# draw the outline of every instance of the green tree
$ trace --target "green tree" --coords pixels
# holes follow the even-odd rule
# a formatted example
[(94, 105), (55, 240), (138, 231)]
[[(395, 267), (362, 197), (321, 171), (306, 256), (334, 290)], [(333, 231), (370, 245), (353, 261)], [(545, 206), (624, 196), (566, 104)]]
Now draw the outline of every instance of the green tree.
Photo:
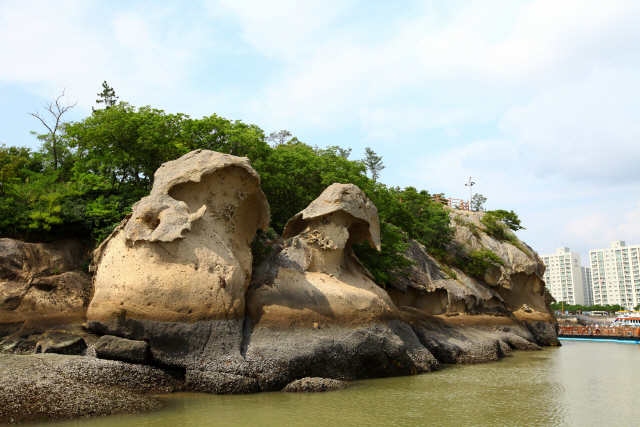
[[(108, 109), (116, 104), (117, 100), (119, 97), (115, 95), (115, 92), (113, 88), (108, 86), (106, 80), (102, 83), (103, 91), (97, 94), (100, 98), (96, 100), (96, 104), (104, 104), (106, 109)], [(91, 111), (94, 111), (93, 106)]]
[(378, 208), (380, 217), (403, 230), (409, 237), (418, 241), (430, 249), (442, 249), (452, 238), (454, 230), (449, 224), (450, 223), (447, 212), (442, 204), (433, 202), (429, 193), (424, 190), (418, 191), (413, 187), (406, 187), (403, 191), (399, 188), (389, 188), (382, 184), (376, 183), (373, 190), (368, 193), (370, 198)]
[(0, 143), (0, 196), (4, 197), (8, 185), (19, 180), (20, 172), (21, 169), (26, 166), (30, 150), (25, 147), (7, 147), (3, 144)]
[(471, 207), (472, 211), (478, 212), (484, 210), (484, 203), (485, 203), (487, 199), (482, 194), (478, 193), (476, 193), (473, 197), (471, 201)]
[(271, 132), (267, 139), (272, 145), (274, 148), (280, 145), (288, 144), (294, 138), (291, 133), (287, 130), (282, 130), (278, 132)]
[(390, 283), (394, 280), (393, 273), (399, 272), (413, 263), (403, 256), (407, 246), (403, 239), (403, 232), (397, 227), (384, 221), (380, 221), (381, 253), (370, 247), (368, 242), (353, 247), (355, 253), (358, 258), (374, 277), (376, 283), (382, 285)]
[(522, 225), (521, 227), (521, 222), (517, 214), (513, 210), (509, 211), (503, 210), (496, 210), (492, 211), (488, 211), (486, 216), (488, 215), (496, 220), (502, 221), (508, 228), (514, 231), (525, 229)]
[[(159, 165), (196, 149), (206, 149), (249, 158), (261, 178), (261, 186), (272, 208), (272, 227), (280, 234), (288, 219), (305, 208), (332, 183), (352, 183), (361, 188), (378, 208), (381, 224), (382, 252), (373, 251), (364, 244), (353, 248), (380, 285), (387, 283), (410, 263), (403, 255), (409, 238), (416, 239), (431, 251), (441, 250), (451, 239), (452, 232), (447, 211), (440, 205), (432, 202), (429, 193), (411, 188), (388, 187), (376, 181), (383, 167), (381, 158), (368, 148), (368, 160), (348, 160), (352, 149), (333, 146), (322, 149), (304, 144), (287, 131), (276, 132), (267, 137), (259, 127), (213, 115), (195, 120), (183, 114), (171, 114), (149, 107), (136, 108), (125, 102), (116, 102), (115, 92), (104, 81), (101, 96), (106, 108), (94, 110), (90, 116), (76, 123), (58, 123), (55, 141), (42, 137), (43, 152), (0, 151), (2, 165), (6, 166), (0, 196), (0, 235), (40, 240), (73, 236), (93, 245), (104, 239), (131, 209), (132, 204), (148, 193), (153, 183), (153, 176)], [(55, 105), (64, 106), (58, 98), (51, 108), (55, 113)], [(24, 160), (14, 162), (15, 155)]]
[(76, 173), (90, 173), (102, 176), (110, 181), (112, 185), (121, 185), (132, 182), (139, 189), (149, 190), (153, 184), (153, 175), (163, 162), (174, 159), (189, 151), (181, 142), (182, 127), (181, 122), (187, 117), (181, 114), (171, 115), (149, 107), (136, 108), (122, 102), (104, 110), (97, 110), (83, 121), (69, 125), (66, 130), (70, 140), (70, 145), (77, 149), (79, 160), (75, 169)]
[(371, 148), (367, 147), (365, 151), (366, 156), (365, 157), (364, 163), (367, 169), (371, 173), (371, 177), (374, 182), (378, 180), (380, 173), (385, 167), (382, 162), (382, 157), (377, 155)]
[(484, 275), (491, 266), (504, 265), (504, 261), (491, 250), (483, 248), (472, 251), (469, 255), (471, 262), (463, 266), (463, 270), (470, 275), (484, 281)]
[(240, 120), (232, 121), (214, 114), (200, 119), (192, 119), (185, 115), (182, 120), (179, 146), (185, 153), (197, 149), (206, 149), (248, 158), (253, 162), (263, 160), (271, 150), (265, 138), (264, 133), (258, 126), (244, 123)]
[(550, 309), (553, 311), (559, 311), (563, 309), (563, 307), (565, 311), (575, 312), (576, 311), (606, 311), (612, 313), (625, 309), (619, 305), (594, 305), (590, 306), (578, 305), (572, 305), (564, 301), (558, 301), (550, 304)]
[[(352, 151), (352, 149), (350, 148), (346, 148), (346, 149), (336, 146), (335, 145), (336, 154), (346, 159), (348, 159)], [(329, 148), (333, 148), (335, 147), (331, 147)]]
[(361, 162), (351, 161), (337, 154), (334, 148), (316, 149), (299, 141), (295, 143), (278, 145), (275, 149), (270, 150), (266, 156), (253, 162), (254, 167), (262, 177), (261, 187), (271, 205), (271, 218), (272, 226), (280, 235), (289, 218), (304, 209), (330, 185), (334, 183), (354, 183), (364, 190), (368, 185), (369, 181), (365, 174), (365, 167)]

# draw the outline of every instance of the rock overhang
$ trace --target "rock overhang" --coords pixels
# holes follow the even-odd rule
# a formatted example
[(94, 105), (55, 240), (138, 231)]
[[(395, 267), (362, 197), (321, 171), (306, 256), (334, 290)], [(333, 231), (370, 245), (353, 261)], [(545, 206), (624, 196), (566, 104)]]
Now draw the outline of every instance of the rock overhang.
[(283, 239), (288, 239), (297, 235), (304, 230), (309, 222), (339, 212), (343, 212), (367, 224), (365, 232), (359, 239), (354, 239), (353, 243), (360, 244), (367, 240), (371, 247), (379, 251), (381, 250), (380, 227), (377, 209), (373, 203), (369, 200), (359, 187), (353, 184), (344, 184), (334, 183), (329, 187), (305, 209), (287, 221), (283, 234)]
[(238, 167), (244, 170), (253, 181), (257, 190), (255, 195), (258, 200), (257, 227), (266, 232), (269, 226), (270, 209), (264, 193), (259, 189), (260, 175), (252, 168), (248, 158), (229, 155), (208, 150), (195, 150), (175, 160), (164, 163), (154, 174), (154, 184), (149, 196), (142, 199), (133, 206), (131, 219), (127, 223), (124, 230), (125, 239), (129, 241), (169, 242), (186, 237), (185, 233), (191, 230), (192, 223), (203, 217), (207, 212), (207, 206), (203, 204), (199, 209), (192, 212), (183, 200), (177, 200), (170, 194), (174, 188), (180, 185), (192, 183), (200, 183), (204, 177), (222, 169), (233, 167)]

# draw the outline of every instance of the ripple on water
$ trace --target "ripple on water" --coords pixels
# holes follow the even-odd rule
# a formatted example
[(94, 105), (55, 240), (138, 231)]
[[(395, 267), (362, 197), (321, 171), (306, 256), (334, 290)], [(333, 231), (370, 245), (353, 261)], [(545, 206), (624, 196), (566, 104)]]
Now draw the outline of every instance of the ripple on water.
[(140, 427), (251, 426), (366, 426), (542, 426), (609, 425), (615, 419), (616, 426), (636, 426), (637, 388), (640, 383), (640, 345), (563, 341), (563, 348), (546, 348), (539, 352), (514, 352), (514, 357), (483, 365), (447, 366), (442, 371), (415, 376), (359, 381), (346, 390), (325, 393), (293, 394), (276, 392), (236, 396), (221, 396), (198, 394), (178, 394), (161, 397), (167, 403), (164, 409), (152, 413), (47, 423), (48, 427), (113, 427), (136, 426)]

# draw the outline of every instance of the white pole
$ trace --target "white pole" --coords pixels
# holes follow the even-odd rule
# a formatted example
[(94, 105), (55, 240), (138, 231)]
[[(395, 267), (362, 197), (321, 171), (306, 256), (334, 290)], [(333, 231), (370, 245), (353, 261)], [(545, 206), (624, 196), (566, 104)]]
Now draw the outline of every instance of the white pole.
[(470, 196), (468, 204), (468, 208), (470, 212), (471, 211), (471, 207), (472, 191), (472, 187), (475, 183), (474, 181), (473, 183), (470, 176), (469, 181), (465, 186), (469, 186), (470, 190)]

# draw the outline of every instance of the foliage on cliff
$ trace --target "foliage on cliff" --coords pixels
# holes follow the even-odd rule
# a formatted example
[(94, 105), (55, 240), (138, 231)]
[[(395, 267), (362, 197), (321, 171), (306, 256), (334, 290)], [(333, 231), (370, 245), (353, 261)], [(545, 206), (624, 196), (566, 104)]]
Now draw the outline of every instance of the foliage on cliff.
[(171, 114), (149, 107), (136, 108), (125, 102), (116, 103), (114, 99), (105, 109), (95, 109), (90, 116), (78, 122), (64, 123), (58, 136), (56, 154), (45, 142), (37, 152), (26, 148), (0, 146), (0, 237), (11, 237), (34, 241), (47, 241), (71, 237), (77, 238), (92, 246), (101, 242), (130, 211), (132, 204), (148, 194), (153, 184), (154, 171), (164, 162), (175, 159), (195, 149), (208, 149), (249, 158), (262, 179), (261, 186), (270, 204), (272, 212), (271, 227), (280, 235), (287, 220), (303, 209), (333, 183), (352, 183), (361, 188), (379, 209), (383, 247), (382, 253), (377, 253), (363, 244), (353, 249), (381, 284), (390, 281), (389, 270), (406, 268), (408, 261), (401, 255), (406, 247), (403, 238), (410, 237), (435, 250), (443, 247), (451, 239), (453, 232), (443, 206), (432, 202), (428, 192), (409, 187), (403, 189), (388, 186), (367, 176), (368, 167), (365, 160), (349, 160), (351, 149), (332, 146), (324, 148), (312, 147), (294, 138), (269, 146), (270, 138), (257, 126), (225, 119), (216, 115), (195, 119), (183, 114)]
[(607, 311), (612, 313), (626, 309), (620, 305), (594, 305), (590, 306), (578, 305), (573, 305), (566, 303), (561, 302), (550, 303), (550, 309), (554, 311), (558, 311), (563, 310), (566, 312), (587, 311)]

